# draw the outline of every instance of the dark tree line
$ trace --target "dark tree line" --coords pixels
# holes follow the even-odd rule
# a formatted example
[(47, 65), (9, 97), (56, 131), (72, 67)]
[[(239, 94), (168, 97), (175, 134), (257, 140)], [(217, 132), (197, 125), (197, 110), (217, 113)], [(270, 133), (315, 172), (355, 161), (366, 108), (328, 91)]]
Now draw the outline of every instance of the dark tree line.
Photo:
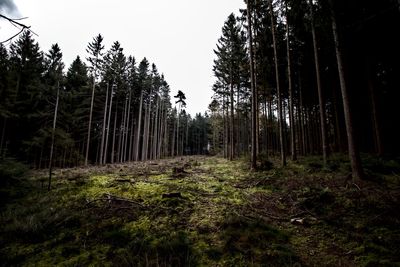
[(184, 93), (180, 91), (176, 99), (178, 109), (171, 104), (170, 87), (162, 74), (160, 74), (155, 64), (150, 64), (146, 58), (138, 63), (133, 56), (126, 56), (119, 42), (115, 42), (110, 49), (105, 49), (102, 35), (96, 36), (87, 46), (87, 65), (79, 55), (65, 71), (60, 47), (55, 43), (47, 53), (42, 52), (29, 31), (24, 31), (8, 48), (0, 44), (0, 158), (13, 157), (28, 163), (33, 167), (40, 168), (57, 167), (68, 167), (91, 164), (99, 164), (158, 159), (165, 157), (196, 153), (206, 153), (207, 139), (205, 118), (199, 114), (193, 120), (185, 111)]
[(260, 154), (281, 156), (282, 164), (286, 165), (286, 154), (294, 161), (298, 155), (320, 154), (327, 165), (331, 153), (348, 151), (354, 178), (363, 178), (360, 152), (374, 153), (380, 156), (397, 155), (400, 147), (397, 128), (398, 114), (396, 103), (399, 98), (399, 42), (396, 34), (400, 29), (400, 13), (398, 1), (392, 0), (377, 1), (283, 0), (246, 0), (247, 9), (241, 11), (241, 16), (230, 15), (224, 25), (215, 52), (217, 57), (213, 68), (216, 79), (214, 86), (214, 98), (209, 107), (212, 130), (210, 137), (211, 150), (222, 154), (230, 159), (249, 153), (252, 159), (252, 167), (256, 168), (257, 158)]

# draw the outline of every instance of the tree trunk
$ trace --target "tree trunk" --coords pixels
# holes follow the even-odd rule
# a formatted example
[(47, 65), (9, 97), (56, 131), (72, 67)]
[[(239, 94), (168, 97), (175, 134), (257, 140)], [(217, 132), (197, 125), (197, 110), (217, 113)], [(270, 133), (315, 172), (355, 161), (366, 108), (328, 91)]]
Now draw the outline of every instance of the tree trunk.
[(251, 102), (252, 100), (251, 117), (251, 167), (254, 171), (257, 167), (257, 153), (256, 149), (257, 133), (256, 129), (257, 125), (256, 120), (257, 116), (257, 94), (255, 84), (254, 60), (253, 43), (252, 29), (251, 6), (251, 0), (247, 0), (247, 11), (248, 33), (249, 48), (250, 58), (250, 66), (251, 88)]
[(152, 105), (151, 96), (149, 97), (150, 105), (149, 103), (148, 117), (147, 128), (146, 145), (146, 161), (149, 157), (149, 146), (150, 138), (151, 130), (150, 132), (151, 121), (152, 109)]
[(157, 159), (158, 135), (159, 117), (159, 107), (160, 103), (159, 102), (160, 100), (158, 96), (157, 95), (156, 106), (156, 112), (154, 121), (154, 125), (153, 138), (152, 149), (153, 159)]
[(111, 123), (112, 106), (113, 100), (114, 87), (114, 83), (113, 81), (111, 88), (110, 101), (108, 115), (107, 129), (105, 145), (104, 152), (103, 164), (106, 164), (108, 156), (107, 154), (108, 150), (108, 144), (110, 131)]
[(239, 157), (241, 154), (241, 139), (240, 122), (241, 120), (239, 108), (240, 104), (240, 82), (238, 82), (237, 87), (237, 94), (236, 113), (237, 117), (236, 132), (236, 149), (237, 149), (236, 153)]
[(173, 133), (171, 147), (171, 156), (174, 157), (175, 155), (175, 143), (176, 137), (175, 139), (176, 135), (176, 126), (177, 124), (173, 122)]
[(111, 154), (111, 164), (113, 164), (115, 159), (115, 150), (116, 132), (117, 125), (118, 111), (118, 99), (117, 97), (115, 111), (114, 122), (113, 137), (112, 141)]
[(122, 160), (122, 149), (124, 134), (124, 129), (125, 119), (127, 104), (127, 99), (125, 95), (125, 102), (123, 106), (123, 108), (121, 112), (121, 122), (119, 128), (118, 135), (118, 139), (117, 154), (116, 159), (117, 163), (121, 162)]
[[(132, 90), (130, 90), (129, 93), (129, 98), (127, 115), (125, 135), (125, 141), (123, 155), (123, 161), (126, 162), (127, 160), (127, 153), (128, 155), (128, 161), (132, 160), (130, 158), (130, 156), (131, 138), (127, 138), (129, 137), (130, 128), (130, 124), (131, 116), (130, 118), (131, 110), (131, 104), (132, 94)], [(129, 146), (129, 155), (128, 152), (128, 144)]]
[(87, 138), (86, 150), (85, 161), (85, 166), (89, 165), (88, 164), (88, 160), (90, 144), (91, 132), (91, 128), (93, 109), (94, 103), (95, 87), (96, 73), (96, 69), (94, 72), (92, 90), (91, 103), (90, 112), (88, 129)]
[(384, 153), (384, 149), (383, 142), (381, 134), (381, 125), (379, 116), (379, 112), (377, 100), (374, 86), (373, 77), (372, 79), (373, 74), (371, 68), (371, 66), (369, 60), (367, 60), (366, 65), (367, 70), (367, 74), (368, 86), (371, 103), (371, 113), (372, 117), (373, 133), (374, 138), (375, 150), (376, 151), (378, 156), (382, 156)]
[(342, 50), (337, 27), (336, 22), (336, 18), (334, 14), (333, 5), (333, 0), (330, 1), (331, 7), (331, 21), (335, 47), (338, 70), (339, 76), (342, 95), (343, 104), (345, 119), (347, 134), (349, 154), (352, 170), (353, 179), (355, 180), (364, 178), (364, 173), (362, 167), (361, 160), (358, 148), (356, 143), (353, 125), (353, 121), (352, 114), (350, 108), (350, 104), (347, 86), (346, 84)]
[(107, 112), (108, 98), (109, 84), (110, 83), (107, 83), (106, 96), (106, 98), (104, 110), (103, 121), (102, 134), (100, 150), (100, 164), (103, 164), (104, 145), (105, 139), (106, 128)]
[(230, 93), (230, 135), (230, 152), (229, 159), (232, 161), (234, 157), (234, 89), (232, 74), (232, 70), (231, 69), (231, 74)]
[[(287, 46), (287, 57), (288, 79), (289, 101), (289, 113), (291, 144), (291, 156), (293, 161), (297, 160), (296, 146), (295, 125), (294, 113), (293, 94), (292, 77), (291, 66), (290, 45), (290, 38), (289, 27), (288, 16), (286, 13), (286, 31), (287, 38), (286, 42)], [(287, 14), (287, 4), (286, 2), (286, 12)]]
[(146, 148), (147, 140), (147, 135), (148, 113), (148, 104), (146, 105), (145, 103), (144, 112), (144, 124), (142, 144), (142, 153), (141, 157), (142, 161), (146, 161), (147, 159), (147, 154), (146, 156), (147, 150), (147, 146)]
[(143, 95), (143, 91), (141, 92), (139, 108), (138, 124), (136, 136), (136, 140), (135, 155), (135, 161), (138, 161), (139, 159), (140, 140), (141, 129), (142, 115)]
[(301, 73), (299, 73), (298, 83), (299, 85), (299, 100), (298, 104), (299, 108), (298, 107), (299, 113), (299, 119), (301, 136), (302, 150), (302, 155), (305, 156), (307, 152), (306, 138), (305, 129), (305, 111), (303, 101), (302, 84)]
[(337, 151), (342, 152), (344, 151), (344, 147), (342, 139), (342, 133), (340, 125), (339, 112), (339, 106), (337, 94), (337, 92), (334, 87), (333, 90), (333, 107), (335, 115), (335, 123), (336, 149)]
[(59, 101), (59, 81), (57, 84), (57, 93), (55, 109), (54, 113), (53, 124), (51, 139), (51, 144), (49, 160), (49, 172), (48, 187), (48, 191), (52, 190), (51, 189), (52, 168), (53, 166), (53, 154), (55, 137), (55, 133), (57, 118), (58, 109)]
[(316, 37), (313, 6), (312, 0), (309, 0), (310, 9), (311, 17), (311, 28), (313, 41), (314, 57), (316, 73), (317, 86), (318, 90), (319, 103), (320, 115), (321, 139), (322, 143), (322, 148), (323, 160), (325, 166), (327, 164), (328, 152), (327, 136), (326, 123), (325, 106), (322, 88), (320, 74), (319, 60), (317, 40)]
[(179, 142), (180, 130), (179, 132), (180, 124), (180, 119), (181, 107), (181, 103), (179, 103), (179, 106), (177, 116), (177, 124), (176, 141), (176, 153), (178, 157), (179, 155)]
[(163, 100), (160, 100), (160, 107), (159, 124), (159, 131), (157, 149), (157, 159), (159, 159), (163, 156), (161, 156), (162, 147), (162, 143), (164, 131), (164, 107)]
[(284, 143), (284, 134), (283, 125), (284, 123), (282, 115), (282, 105), (281, 94), (279, 76), (279, 67), (278, 63), (277, 46), (275, 32), (274, 12), (272, 2), (272, 0), (269, 1), (269, 6), (271, 14), (271, 26), (273, 42), (274, 54), (275, 70), (275, 74), (277, 90), (278, 111), (279, 121), (280, 146), (281, 156), (281, 161), (283, 166), (287, 165), (286, 164), (286, 155)]

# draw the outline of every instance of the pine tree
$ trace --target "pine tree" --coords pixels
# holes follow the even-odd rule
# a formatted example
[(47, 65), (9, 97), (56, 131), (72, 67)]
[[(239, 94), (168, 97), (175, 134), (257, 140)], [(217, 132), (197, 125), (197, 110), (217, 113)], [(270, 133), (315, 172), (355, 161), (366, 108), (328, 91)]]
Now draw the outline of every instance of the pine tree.
[[(42, 116), (43, 112), (48, 113), (46, 109), (47, 105), (47, 95), (42, 83), (42, 77), (44, 73), (44, 64), (43, 53), (40, 51), (39, 44), (34, 41), (32, 34), (28, 31), (24, 31), (20, 36), (18, 40), (11, 44), (10, 49), (10, 65), (9, 86), (10, 112), (14, 114), (13, 118), (9, 120), (8, 126), (5, 130), (5, 138), (9, 144), (7, 148), (11, 154), (19, 156), (25, 160), (29, 155), (26, 153), (22, 153), (25, 149), (29, 149), (33, 144), (31, 143), (33, 135), (43, 126), (39, 119)], [(42, 144), (34, 144), (40, 146)]]
[(224, 87), (220, 93), (225, 94), (228, 100), (227, 105), (229, 105), (229, 123), (229, 127), (227, 127), (229, 148), (228, 158), (232, 161), (235, 155), (235, 150), (238, 151), (237, 146), (235, 149), (235, 139), (239, 138), (235, 134), (234, 90), (241, 87), (241, 69), (247, 59), (246, 57), (245, 42), (241, 33), (240, 27), (234, 14), (230, 14), (222, 29), (222, 35), (218, 41), (217, 48), (214, 52), (218, 58), (214, 62), (213, 72), (215, 76)]
[(180, 122), (181, 112), (183, 107), (186, 107), (186, 101), (185, 103), (186, 98), (185, 94), (180, 90), (178, 90), (178, 92), (176, 96), (173, 97), (178, 99), (179, 100), (175, 101), (175, 104), (178, 104), (176, 131), (176, 155), (180, 155), (179, 147), (180, 141), (179, 143), (180, 133)]
[(49, 161), (49, 171), (48, 188), (49, 192), (51, 188), (51, 183), (53, 163), (53, 156), (55, 139), (55, 135), (57, 119), (58, 110), (59, 106), (60, 88), (60, 80), (62, 79), (64, 64), (62, 61), (62, 55), (61, 50), (57, 44), (53, 44), (48, 54), (46, 54), (46, 62), (47, 68), (46, 75), (48, 79), (48, 85), (51, 87), (55, 87), (56, 93), (56, 101), (54, 110), (53, 123), (51, 133), (51, 139)]
[(86, 66), (79, 56), (77, 56), (68, 69), (66, 76), (64, 98), (63, 102), (65, 107), (60, 110), (60, 119), (64, 122), (64, 126), (70, 134), (72, 139), (76, 142), (72, 148), (71, 146), (70, 159), (76, 161), (68, 163), (73, 166), (82, 160), (84, 160), (84, 156), (80, 153), (79, 148), (80, 146), (86, 138), (84, 134), (88, 134), (84, 129), (86, 125), (89, 102), (86, 96), (89, 86), (89, 80), (87, 68)]
[(87, 49), (87, 53), (89, 53), (88, 61), (91, 65), (89, 68), (92, 78), (92, 90), (90, 110), (88, 128), (87, 140), (86, 145), (85, 166), (88, 165), (89, 150), (90, 146), (91, 138), (91, 129), (92, 123), (93, 109), (95, 93), (96, 84), (98, 71), (101, 66), (102, 62), (102, 58), (103, 52), (104, 47), (102, 43), (104, 38), (99, 34), (98, 36), (94, 37), (92, 43), (89, 43)]
[(5, 139), (5, 133), (7, 126), (7, 119), (12, 115), (10, 112), (10, 100), (9, 83), (8, 85), (9, 71), (10, 71), (9, 66), (10, 63), (8, 53), (5, 47), (0, 43), (0, 118), (1, 122), (0, 135), (0, 159), (4, 156), (3, 149)]
[(320, 70), (319, 54), (318, 49), (319, 49), (318, 44), (315, 27), (314, 8), (313, 0), (309, 0), (310, 11), (311, 25), (312, 36), (313, 40), (314, 58), (316, 75), (316, 79), (318, 92), (319, 105), (320, 117), (320, 127), (321, 131), (323, 160), (325, 165), (327, 164), (328, 152), (328, 145), (326, 123), (326, 118), (325, 101), (323, 93), (321, 77)]
[(256, 150), (257, 142), (257, 124), (256, 120), (258, 111), (256, 98), (258, 97), (256, 89), (255, 79), (254, 56), (253, 44), (252, 21), (252, 0), (247, 0), (247, 24), (248, 29), (247, 30), (249, 46), (249, 53), (250, 57), (249, 57), (251, 88), (252, 103), (251, 106), (251, 167), (253, 170), (257, 168), (257, 148)]
[(331, 8), (331, 20), (332, 30), (334, 38), (335, 49), (337, 62), (337, 66), (339, 75), (344, 111), (348, 144), (348, 151), (351, 164), (353, 179), (355, 180), (364, 178), (364, 173), (362, 168), (360, 156), (356, 141), (353, 123), (353, 117), (351, 112), (350, 107), (349, 95), (346, 82), (342, 50), (341, 43), (339, 36), (339, 32), (337, 26), (334, 10), (333, 2), (330, 0)]
[(269, 0), (269, 6), (271, 18), (271, 27), (273, 43), (274, 53), (275, 72), (276, 78), (277, 97), (278, 105), (278, 112), (279, 120), (278, 118), (279, 128), (280, 145), (281, 159), (282, 165), (285, 167), (286, 163), (285, 138), (284, 133), (284, 124), (282, 106), (282, 93), (280, 87), (279, 65), (278, 61), (277, 42), (275, 32), (276, 31), (275, 24), (275, 18), (273, 6), (273, 0)]

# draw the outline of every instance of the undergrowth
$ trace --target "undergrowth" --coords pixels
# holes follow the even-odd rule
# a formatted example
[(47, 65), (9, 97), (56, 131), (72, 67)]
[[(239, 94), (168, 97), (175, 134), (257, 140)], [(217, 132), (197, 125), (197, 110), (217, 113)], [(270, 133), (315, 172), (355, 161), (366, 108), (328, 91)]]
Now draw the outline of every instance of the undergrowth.
[(1, 190), (15, 193), (4, 204), (0, 214), (0, 266), (7, 266), (189, 266), (398, 266), (400, 262), (400, 239), (398, 207), (400, 203), (399, 180), (397, 174), (400, 166), (397, 160), (378, 159), (370, 156), (363, 156), (366, 170), (370, 176), (379, 178), (356, 184), (348, 177), (350, 172), (348, 160), (341, 155), (333, 155), (327, 166), (323, 166), (321, 159), (317, 157), (301, 158), (282, 169), (277, 158), (260, 158), (258, 172), (250, 171), (246, 160), (229, 161), (214, 157), (193, 157), (165, 160), (148, 163), (138, 163), (60, 170), (55, 170), (53, 190), (48, 192), (42, 185), (47, 173), (38, 171), (26, 175), (25, 170), (8, 176), (19, 181), (8, 185)]

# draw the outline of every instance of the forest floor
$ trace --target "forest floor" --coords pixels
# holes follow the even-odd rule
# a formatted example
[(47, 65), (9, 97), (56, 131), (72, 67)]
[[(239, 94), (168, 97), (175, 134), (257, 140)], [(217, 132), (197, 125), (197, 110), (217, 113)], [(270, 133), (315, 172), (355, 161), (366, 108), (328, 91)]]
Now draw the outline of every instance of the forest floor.
[(31, 171), (22, 178), (14, 178), (1, 182), (0, 199), (0, 266), (282, 266), (400, 266), (400, 162), (394, 160), (386, 161), (370, 158), (365, 167), (371, 179), (355, 184), (349, 177), (349, 163), (340, 156), (333, 158), (328, 167), (323, 169), (319, 158), (305, 158), (295, 162), (290, 162), (286, 168), (279, 167), (279, 162), (272, 160), (272, 167), (267, 161), (259, 163), (265, 168), (256, 172), (250, 171), (245, 160), (228, 161), (222, 158), (194, 156), (141, 163), (116, 164), (107, 166), (55, 170), (52, 190), (48, 193), (46, 171)]

